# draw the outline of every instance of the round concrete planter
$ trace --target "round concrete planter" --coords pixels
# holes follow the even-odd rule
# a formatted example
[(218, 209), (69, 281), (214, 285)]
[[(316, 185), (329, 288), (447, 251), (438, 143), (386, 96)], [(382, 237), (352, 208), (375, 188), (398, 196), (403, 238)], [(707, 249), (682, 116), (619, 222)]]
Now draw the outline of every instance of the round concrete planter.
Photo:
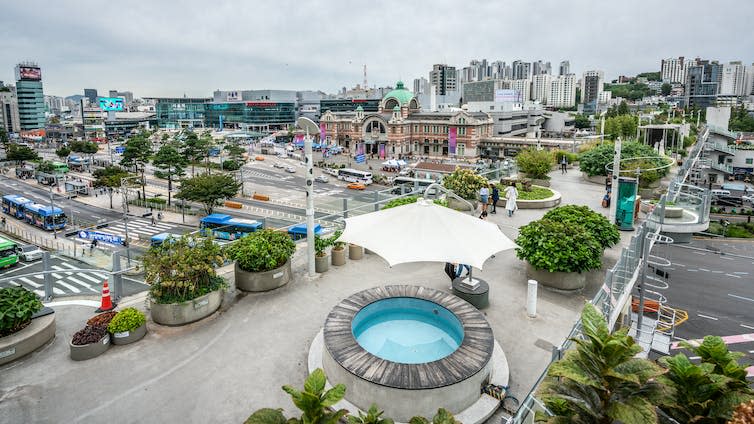
[[(524, 200), (518, 199), (516, 202), (517, 207), (520, 209), (539, 209), (555, 207), (561, 203), (561, 193), (551, 190), (553, 192), (553, 196), (545, 199), (533, 200)], [(498, 202), (498, 206), (504, 208), (506, 200), (501, 198)]]
[(349, 249), (349, 259), (354, 260), (358, 260), (362, 259), (364, 254), (364, 250), (363, 247), (357, 245), (351, 244), (348, 245)]
[(342, 248), (338, 249), (334, 247), (331, 251), (332, 261), (331, 261), (333, 266), (340, 266), (345, 265), (345, 247), (340, 247)]
[(0, 338), (0, 365), (11, 362), (28, 354), (43, 346), (54, 338), (56, 326), (55, 323), (55, 313), (32, 319), (30, 324), (21, 330), (13, 334)]
[[(469, 211), (469, 207), (466, 203), (452, 197), (447, 197), (448, 205), (449, 208), (459, 211)], [(478, 201), (474, 199), (467, 199), (467, 201), (471, 203), (475, 211), (478, 207)]]
[(91, 359), (98, 356), (107, 351), (110, 346), (110, 336), (108, 332), (97, 342), (84, 345), (75, 345), (69, 340), (70, 354), (71, 359), (75, 361), (81, 361)]
[(328, 255), (323, 255), (325, 256), (315, 256), (315, 271), (318, 273), (322, 273), (326, 272), (329, 268), (329, 263), (330, 261)]
[(186, 302), (165, 304), (160, 304), (150, 300), (152, 318), (156, 323), (164, 325), (175, 326), (182, 325), (197, 321), (210, 315), (218, 309), (221, 303), (222, 297), (222, 290), (217, 290), (207, 294)]
[(551, 272), (544, 270), (534, 269), (527, 261), (527, 277), (530, 279), (534, 279), (544, 286), (560, 291), (571, 292), (580, 291), (585, 287), (587, 278), (586, 273)]
[(532, 184), (537, 186), (546, 187), (550, 188), (550, 180), (548, 179), (532, 179)]
[(257, 272), (251, 272), (240, 269), (237, 261), (235, 267), (235, 275), (236, 287), (242, 291), (255, 292), (260, 292), (272, 290), (281, 287), (290, 281), (291, 271), (290, 258), (286, 263), (279, 267), (269, 271)]
[(588, 176), (584, 173), (582, 173), (582, 178), (586, 181), (591, 183), (603, 185), (603, 187), (606, 183), (606, 176), (597, 175), (593, 176)]
[(111, 341), (113, 345), (124, 345), (132, 343), (137, 341), (143, 338), (146, 334), (147, 330), (145, 323), (135, 329), (129, 331), (118, 333), (111, 333)]

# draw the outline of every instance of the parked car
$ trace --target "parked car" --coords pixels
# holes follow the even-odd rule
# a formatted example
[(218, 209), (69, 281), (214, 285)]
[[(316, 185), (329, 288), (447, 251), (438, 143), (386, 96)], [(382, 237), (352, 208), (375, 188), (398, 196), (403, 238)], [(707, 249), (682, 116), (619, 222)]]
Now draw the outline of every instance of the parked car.
[(745, 195), (741, 197), (741, 198), (743, 202), (746, 202), (754, 204), (754, 195)]
[(296, 173), (295, 168), (294, 168), (290, 166), (289, 166), (285, 168), (285, 171), (289, 173)]
[(282, 164), (278, 162), (276, 162), (272, 165), (276, 168), (283, 168), (286, 167)]
[(366, 187), (364, 184), (356, 182), (351, 182), (353, 183), (349, 183), (347, 186), (348, 189), (360, 190), (364, 190)]
[(17, 249), (17, 253), (20, 259), (27, 262), (37, 260), (42, 258), (44, 252), (38, 246), (32, 245), (20, 245)]
[(719, 206), (743, 206), (743, 201), (741, 197), (720, 195), (721, 196), (714, 196), (712, 199), (712, 204)]
[(314, 181), (316, 182), (323, 183), (328, 183), (329, 181), (329, 180), (326, 176), (322, 175), (315, 177)]

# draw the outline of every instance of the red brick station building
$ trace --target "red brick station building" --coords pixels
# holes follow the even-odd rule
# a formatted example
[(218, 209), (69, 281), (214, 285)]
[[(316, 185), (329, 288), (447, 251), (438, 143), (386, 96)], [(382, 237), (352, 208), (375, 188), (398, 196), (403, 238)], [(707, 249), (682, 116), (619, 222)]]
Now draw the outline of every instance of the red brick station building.
[[(398, 81), (395, 89), (386, 94), (381, 101), (377, 112), (365, 112), (360, 105), (354, 112), (334, 112), (327, 110), (320, 116), (320, 125), (324, 124), (326, 138), (331, 144), (334, 140), (342, 147), (355, 151), (357, 143), (365, 142), (365, 153), (379, 154), (379, 145), (385, 144), (385, 157), (393, 158), (412, 156), (418, 157), (471, 159), (479, 157), (478, 148), (481, 140), (491, 137), (493, 133), (493, 119), (485, 113), (461, 110), (444, 112), (422, 112), (418, 101), (411, 92), (405, 88), (403, 82)], [(449, 138), (456, 137), (456, 154), (449, 154)]]

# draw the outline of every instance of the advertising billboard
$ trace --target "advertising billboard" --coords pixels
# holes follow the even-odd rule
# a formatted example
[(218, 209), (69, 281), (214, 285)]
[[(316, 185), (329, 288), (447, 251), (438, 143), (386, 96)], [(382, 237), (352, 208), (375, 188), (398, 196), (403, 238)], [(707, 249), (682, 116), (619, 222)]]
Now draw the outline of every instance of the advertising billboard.
[(501, 102), (519, 102), (519, 91), (511, 89), (495, 89), (494, 102), (498, 103)]
[(99, 106), (101, 110), (106, 111), (122, 111), (124, 107), (124, 102), (122, 98), (101, 97), (99, 100)]
[(21, 66), (18, 68), (19, 72), (19, 79), (24, 80), (41, 80), (41, 69), (36, 67), (27, 67)]

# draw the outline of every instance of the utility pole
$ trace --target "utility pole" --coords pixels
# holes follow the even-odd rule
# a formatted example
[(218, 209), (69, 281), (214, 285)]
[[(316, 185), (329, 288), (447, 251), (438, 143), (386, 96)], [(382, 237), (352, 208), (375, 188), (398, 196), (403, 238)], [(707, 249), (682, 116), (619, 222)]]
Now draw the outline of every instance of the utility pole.
[(308, 272), (310, 278), (315, 276), (314, 244), (315, 242), (314, 225), (313, 180), (313, 163), (312, 138), (309, 133), (309, 129), (307, 127), (305, 142), (306, 168), (307, 200), (306, 206), (307, 228), (307, 244)]
[(127, 194), (128, 181), (136, 178), (140, 178), (137, 176), (121, 178), (122, 206), (123, 204), (123, 215), (125, 235), (126, 249), (127, 258), (129, 267), (131, 263), (130, 252), (130, 246), (128, 228), (128, 201)]
[[(55, 239), (57, 239), (56, 221), (54, 213), (54, 197), (53, 192), (52, 185), (50, 185), (50, 200), (51, 206), (52, 220), (52, 224), (54, 236)], [(56, 184), (57, 182), (57, 178), (55, 178)]]
[(610, 196), (609, 221), (614, 224), (616, 221), (615, 217), (617, 205), (619, 183), (622, 141), (621, 137), (617, 137), (614, 146), (614, 157), (612, 175), (607, 178), (612, 178), (611, 191)]

